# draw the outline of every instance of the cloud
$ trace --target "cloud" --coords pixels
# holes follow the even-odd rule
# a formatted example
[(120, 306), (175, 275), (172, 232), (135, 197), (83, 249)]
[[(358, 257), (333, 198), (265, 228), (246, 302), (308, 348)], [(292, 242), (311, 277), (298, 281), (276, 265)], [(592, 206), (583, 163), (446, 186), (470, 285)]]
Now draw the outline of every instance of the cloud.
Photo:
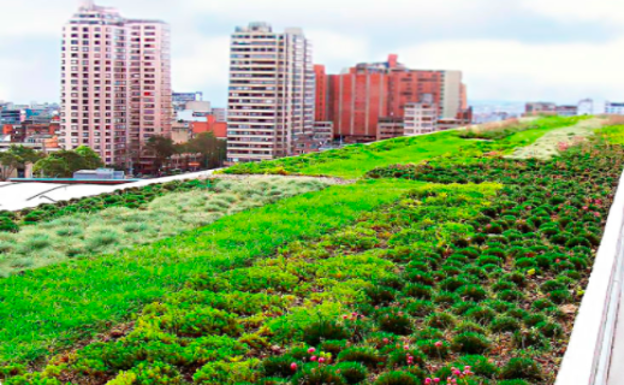
[[(172, 77), (174, 89), (182, 91), (205, 91), (206, 98), (217, 103), (225, 102), (227, 95), (229, 56), (229, 36), (236, 26), (246, 25), (251, 21), (268, 21), (277, 31), (290, 26), (302, 27), (306, 36), (312, 40), (315, 62), (326, 65), (331, 74), (360, 62), (385, 60), (388, 53), (397, 53), (402, 61), (414, 68), (450, 68), (463, 70), (472, 97), (504, 99), (513, 98), (520, 99), (539, 98), (540, 93), (549, 98), (572, 98), (579, 94), (617, 98), (615, 91), (622, 88), (621, 77), (615, 69), (624, 36), (624, 0), (436, 0), (297, 0), (267, 0), (260, 2), (245, 0), (183, 0), (173, 3), (169, 0), (95, 0), (100, 5), (117, 6), (124, 17), (163, 19), (172, 26)], [(53, 101), (59, 97), (59, 46), (62, 27), (77, 9), (79, 0), (7, 1), (0, 13), (0, 97), (25, 102), (35, 99)]]
[(624, 87), (624, 78), (621, 74), (621, 54), (624, 50), (624, 38), (601, 44), (571, 43), (567, 44), (527, 44), (515, 41), (484, 40), (476, 41), (453, 40), (428, 43), (400, 49), (403, 61), (412, 67), (419, 68), (433, 68), (462, 69), (469, 88), (470, 97), (474, 99), (534, 99), (551, 98), (557, 100), (573, 101), (598, 93), (607, 98), (621, 98)]
[(617, 24), (624, 22), (624, 2), (621, 0), (593, 0), (589, 1), (585, 0), (521, 0), (521, 6), (525, 8), (543, 15), (566, 22), (583, 21), (596, 21)]
[(367, 39), (360, 36), (334, 32), (330, 30), (307, 30), (303, 32), (312, 43), (314, 60), (318, 63), (344, 63), (351, 66), (355, 60), (368, 57), (371, 51), (370, 43)]
[(186, 45), (185, 51), (173, 59), (172, 67), (173, 69), (172, 78), (175, 89), (183, 91), (191, 92), (203, 87), (207, 88), (216, 86), (221, 87), (227, 92), (229, 63), (229, 44), (230, 40), (229, 36), (224, 36), (209, 38), (204, 38), (201, 36), (194, 36)]

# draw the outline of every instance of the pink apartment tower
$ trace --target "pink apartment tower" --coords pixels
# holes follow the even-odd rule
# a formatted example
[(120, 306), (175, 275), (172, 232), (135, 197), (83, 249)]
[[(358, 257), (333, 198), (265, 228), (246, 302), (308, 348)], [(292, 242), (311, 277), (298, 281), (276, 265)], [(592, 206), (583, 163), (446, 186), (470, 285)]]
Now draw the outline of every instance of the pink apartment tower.
[(153, 135), (170, 135), (173, 114), (172, 101), (170, 55), (170, 27), (162, 21), (125, 19), (113, 8), (98, 6), (91, 0), (82, 1), (78, 11), (63, 28), (63, 36), (61, 74), (61, 125), (58, 145), (69, 150), (84, 144), (99, 153), (105, 164), (139, 168), (149, 168), (150, 159), (142, 151), (143, 144)]

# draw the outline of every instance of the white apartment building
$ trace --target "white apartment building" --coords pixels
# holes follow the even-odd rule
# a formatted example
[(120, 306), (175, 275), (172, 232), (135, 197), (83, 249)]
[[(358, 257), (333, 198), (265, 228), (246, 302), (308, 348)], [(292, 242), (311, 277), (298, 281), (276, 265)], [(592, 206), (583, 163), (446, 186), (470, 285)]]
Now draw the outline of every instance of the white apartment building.
[(580, 101), (579, 102), (577, 108), (577, 112), (579, 116), (588, 115), (593, 115), (594, 111), (594, 103), (592, 99), (584, 99)]
[(61, 124), (59, 143), (62, 148), (73, 149), (81, 145), (89, 146), (97, 152), (106, 164), (119, 164), (128, 162), (130, 154), (138, 155), (141, 144), (153, 135), (170, 134), (172, 113), (171, 100), (170, 35), (168, 25), (161, 21), (124, 19), (115, 8), (96, 6), (92, 0), (84, 0), (77, 12), (63, 28), (61, 76)]
[(624, 115), (624, 103), (622, 102), (608, 102), (608, 100), (605, 104), (605, 113), (608, 114)]
[(405, 106), (404, 129), (404, 136), (413, 136), (425, 134), (437, 131), (438, 109), (437, 105), (432, 103), (409, 103)]
[(250, 23), (248, 27), (237, 27), (231, 38), (230, 84), (227, 116), (228, 134), (227, 163), (262, 161), (287, 156), (294, 153), (294, 143), (303, 136), (311, 136), (313, 132), (315, 87), (311, 45), (299, 28), (290, 28), (281, 33), (273, 32), (271, 26), (265, 23)]

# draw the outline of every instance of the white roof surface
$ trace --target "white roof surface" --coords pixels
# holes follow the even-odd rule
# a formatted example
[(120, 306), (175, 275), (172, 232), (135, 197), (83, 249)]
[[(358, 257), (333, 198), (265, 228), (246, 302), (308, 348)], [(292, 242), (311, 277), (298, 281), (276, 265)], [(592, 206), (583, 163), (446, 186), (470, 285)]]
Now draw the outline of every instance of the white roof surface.
[(119, 185), (62, 184), (46, 183), (22, 183), (0, 182), (0, 210), (16, 211), (26, 208), (35, 207), (44, 203), (51, 203), (90, 196), (93, 196), (134, 187), (141, 187), (153, 184), (163, 183), (176, 180), (186, 180), (202, 178), (213, 174), (215, 170), (208, 170), (199, 172), (160, 178), (142, 180), (137, 182)]

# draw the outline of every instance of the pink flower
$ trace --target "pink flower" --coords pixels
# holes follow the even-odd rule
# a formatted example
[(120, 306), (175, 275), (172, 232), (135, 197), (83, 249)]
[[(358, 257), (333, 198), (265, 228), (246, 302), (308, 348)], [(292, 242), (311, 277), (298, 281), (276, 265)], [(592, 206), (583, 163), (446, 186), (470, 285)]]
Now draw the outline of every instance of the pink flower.
[(583, 210), (587, 211), (589, 209), (586, 205), (585, 207), (584, 205)]
[(456, 369), (453, 373), (456, 375), (459, 375), (457, 376), (461, 375), (461, 371), (457, 370)]
[(426, 384), (424, 385), (430, 385), (432, 383), (432, 379), (430, 378), (426, 378), (424, 383)]
[(596, 217), (600, 217), (601, 216), (599, 212), (595, 212), (594, 214)]
[(440, 379), (439, 378), (435, 378), (433, 379), (434, 383), (439, 383), (440, 381)]
[(313, 362), (317, 360), (317, 357), (316, 356), (312, 356), (310, 359), (310, 361), (314, 361)]
[(318, 359), (319, 364), (320, 363), (324, 363), (325, 362), (325, 358), (321, 357)]
[(291, 370), (296, 371), (297, 369), (297, 364), (293, 362), (290, 366)]
[(343, 315), (343, 319), (347, 319), (348, 317), (348, 315)]
[(384, 338), (383, 341), (386, 345), (387, 344), (389, 343), (389, 339), (388, 338)]
[(308, 353), (312, 354), (313, 353), (317, 350), (316, 349), (312, 347), (308, 349)]
[(407, 345), (405, 345), (403, 346), (404, 350), (408, 350), (409, 348), (409, 346)]
[(444, 344), (440, 341), (436, 341), (434, 345), (439, 348), (440, 347)]
[(471, 366), (466, 366), (465, 365), (464, 370), (469, 371), (471, 370)]

